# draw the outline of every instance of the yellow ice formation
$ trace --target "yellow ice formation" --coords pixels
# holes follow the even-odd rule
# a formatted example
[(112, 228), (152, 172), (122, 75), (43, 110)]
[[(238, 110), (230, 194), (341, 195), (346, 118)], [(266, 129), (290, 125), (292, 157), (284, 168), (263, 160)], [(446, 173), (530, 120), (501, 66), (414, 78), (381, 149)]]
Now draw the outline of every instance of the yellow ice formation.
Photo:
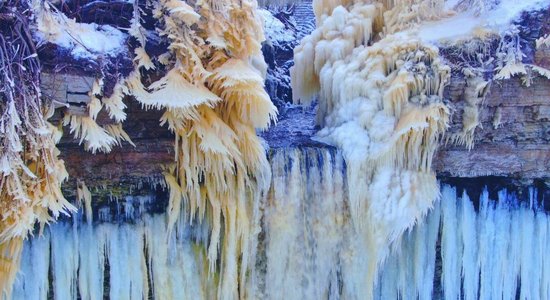
[[(28, 125), (37, 126), (20, 120), (17, 112), (12, 111), (8, 120), (2, 120), (0, 127), (5, 130), (6, 138), (2, 137), (2, 143), (6, 146), (5, 151), (0, 158), (0, 174), (1, 178), (0, 193), (0, 291), (9, 294), (11, 285), (18, 270), (19, 258), (22, 248), (23, 239), (32, 232), (36, 223), (40, 224), (41, 228), (60, 214), (75, 209), (63, 196), (61, 190), (61, 183), (67, 179), (68, 175), (65, 169), (64, 162), (58, 158), (59, 152), (55, 146), (57, 139), (61, 136), (56, 128), (44, 121), (41, 127), (29, 128)], [(16, 132), (28, 130), (25, 142), (19, 139)]]
[[(124, 96), (129, 94), (124, 85), (117, 84), (111, 97), (103, 97), (103, 78), (97, 78), (94, 83), (89, 94), (90, 100), (86, 107), (86, 111), (79, 114), (66, 110), (62, 124), (70, 127), (70, 131), (88, 151), (94, 153), (98, 151), (107, 153), (111, 151), (114, 146), (121, 145), (123, 140), (134, 146), (134, 144), (122, 128), (122, 123), (126, 118), (126, 106), (122, 101)], [(69, 40), (77, 45), (82, 44), (83, 52), (90, 52), (85, 55), (92, 55), (91, 51), (80, 40), (88, 35), (92, 35), (96, 31), (90, 24), (80, 23), (68, 18), (62, 13), (51, 8), (47, 1), (33, 0), (32, 7), (35, 17), (37, 34), (46, 41), (54, 43), (58, 42), (65, 43)], [(96, 121), (99, 114), (103, 109), (108, 114), (113, 124), (99, 125)]]
[[(252, 242), (259, 229), (255, 224), (254, 207), (262, 193), (270, 186), (270, 172), (264, 149), (254, 130), (267, 128), (276, 117), (276, 110), (263, 86), (266, 67), (261, 51), (261, 43), (264, 39), (262, 21), (256, 11), (256, 1), (199, 1), (194, 6), (175, 0), (159, 1), (154, 11), (156, 17), (164, 26), (160, 33), (170, 41), (169, 52), (158, 58), (159, 63), (167, 65), (169, 70), (164, 77), (147, 87), (142, 84), (139, 68), (152, 69), (154, 65), (142, 46), (137, 51), (136, 64), (138, 68), (125, 83), (129, 90), (145, 107), (166, 108), (162, 120), (175, 134), (175, 167), (164, 174), (170, 190), (170, 201), (168, 211), (168, 228), (174, 228), (181, 209), (187, 208), (191, 220), (196, 219), (200, 222), (207, 218), (211, 228), (208, 256), (211, 272), (221, 272), (217, 298), (233, 299), (244, 296), (248, 266), (254, 246)], [(145, 38), (137, 29), (131, 33), (144, 45)], [(216, 268), (221, 253), (221, 269)], [(133, 23), (140, 21), (138, 14)]]
[(362, 285), (355, 286), (357, 294), (371, 298), (379, 267), (405, 231), (421, 220), (432, 206), (439, 193), (435, 175), (431, 168), (432, 158), (442, 136), (448, 127), (449, 109), (443, 102), (443, 90), (450, 77), (450, 69), (440, 59), (437, 48), (423, 42), (408, 30), (423, 21), (436, 19), (445, 16), (441, 1), (352, 1), (320, 0), (314, 2), (318, 28), (295, 49), (295, 66), (291, 71), (293, 85), (294, 101), (309, 104), (318, 96), (318, 123), (324, 128), (318, 133), (317, 138), (341, 148), (347, 163), (350, 209), (354, 228), (362, 244), (356, 249), (368, 249), (368, 253), (351, 253), (351, 257), (361, 255), (368, 257), (367, 274)]
[(7, 99), (2, 98), (0, 125), (0, 146), (2, 150), (0, 157), (0, 295), (5, 294), (9, 297), (11, 287), (18, 269), (23, 240), (28, 234), (32, 232), (36, 223), (40, 224), (41, 228), (60, 214), (75, 209), (64, 197), (61, 191), (61, 184), (68, 176), (63, 161), (58, 158), (59, 152), (55, 145), (61, 137), (61, 132), (54, 126), (46, 121), (53, 113), (53, 107), (41, 102), (38, 87), (26, 86), (23, 92), (17, 92), (8, 88), (5, 94)]
[(55, 145), (61, 137), (61, 132), (46, 120), (53, 115), (54, 109), (51, 101), (42, 101), (40, 90), (38, 86), (40, 66), (34, 49), (27, 37), (21, 38), (27, 29), (20, 23), (14, 25), (11, 38), (1, 35), (2, 44), (6, 45), (1, 51), (0, 67), (2, 71), (0, 95), (0, 298), (9, 297), (12, 285), (19, 267), (23, 241), (29, 233), (33, 231), (35, 224), (39, 223), (41, 228), (60, 214), (75, 209), (64, 197), (61, 191), (61, 183), (68, 177), (63, 161), (58, 158), (59, 152)]
[[(33, 231), (35, 224), (39, 223), (42, 229), (45, 224), (56, 219), (62, 213), (66, 213), (77, 209), (66, 200), (61, 191), (61, 185), (68, 177), (63, 161), (58, 158), (59, 152), (55, 145), (62, 136), (62, 132), (47, 121), (54, 114), (54, 107), (51, 101), (42, 101), (37, 78), (31, 78), (39, 72), (36, 53), (15, 53), (14, 57), (26, 58), (21, 62), (5, 60), (5, 64), (20, 65), (18, 72), (10, 66), (18, 75), (6, 73), (7, 78), (24, 86), (13, 86), (3, 91), (0, 108), (3, 112), (0, 121), (0, 149), (0, 222), (0, 294), (9, 297), (12, 285), (18, 270), (23, 240)], [(103, 82), (97, 79), (91, 93), (91, 100), (84, 115), (76, 115), (66, 114), (64, 122), (87, 149), (93, 152), (100, 151), (108, 152), (114, 144), (119, 144), (123, 140), (131, 141), (121, 127), (121, 123), (126, 118), (121, 90), (116, 90), (112, 97), (99, 100)], [(46, 1), (32, 1), (31, 6), (35, 14), (36, 30), (47, 40), (54, 40), (67, 32), (76, 36), (86, 33), (85, 28), (60, 13), (51, 11)], [(98, 113), (104, 107), (116, 123), (102, 127), (95, 122)], [(28, 52), (34, 47), (26, 47)], [(89, 200), (86, 205), (89, 212)]]

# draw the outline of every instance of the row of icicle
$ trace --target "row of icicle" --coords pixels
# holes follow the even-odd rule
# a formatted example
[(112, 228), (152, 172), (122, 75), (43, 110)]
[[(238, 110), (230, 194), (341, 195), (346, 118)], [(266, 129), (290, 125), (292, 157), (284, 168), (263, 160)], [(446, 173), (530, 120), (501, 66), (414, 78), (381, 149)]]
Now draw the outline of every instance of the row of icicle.
[[(491, 195), (485, 190), (471, 199), (463, 189), (442, 185), (442, 202), (437, 202), (423, 223), (406, 232), (400, 242), (389, 255), (373, 292), (375, 299), (516, 299), (516, 293), (523, 299), (547, 299), (550, 295), (550, 259), (546, 254), (550, 248), (550, 240), (547, 236), (550, 225), (548, 214), (537, 205), (537, 189), (531, 189), (518, 200), (517, 194), (503, 190)], [(75, 299), (79, 296), (83, 299), (141, 299), (151, 295), (156, 299), (216, 299), (218, 276), (209, 276), (206, 246), (208, 242), (206, 226), (190, 226), (184, 211), (173, 233), (167, 241), (166, 214), (148, 214), (131, 222), (90, 224), (75, 219), (50, 225), (44, 237), (37, 237), (26, 242), (23, 252), (22, 266), (14, 287), (13, 299)], [(347, 192), (344, 163), (340, 151), (318, 148), (276, 149), (270, 161), (273, 177), (268, 198), (262, 204), (265, 218), (262, 222), (264, 235), (256, 266), (251, 268), (251, 283), (243, 288), (249, 299), (363, 299), (365, 288), (363, 277), (367, 270), (366, 244), (355, 234), (346, 202)], [(155, 201), (154, 196), (149, 196), (148, 201)]]

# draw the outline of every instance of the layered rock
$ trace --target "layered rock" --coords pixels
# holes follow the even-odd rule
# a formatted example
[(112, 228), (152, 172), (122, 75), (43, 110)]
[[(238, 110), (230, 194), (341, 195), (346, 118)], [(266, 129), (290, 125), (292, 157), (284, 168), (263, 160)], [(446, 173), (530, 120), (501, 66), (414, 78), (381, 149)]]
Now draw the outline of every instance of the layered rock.
[[(458, 177), (469, 178), (483, 176), (507, 177), (517, 183), (529, 183), (536, 178), (545, 181), (550, 175), (550, 147), (548, 141), (550, 137), (550, 81), (542, 77), (535, 77), (530, 87), (524, 86), (519, 78), (492, 82), (479, 109), (480, 125), (475, 131), (473, 150), (447, 143), (437, 151), (433, 164), (436, 172), (442, 178)], [(84, 151), (69, 137), (65, 137), (59, 145), (71, 179), (65, 186), (69, 196), (74, 194), (77, 179), (85, 180), (94, 191), (97, 198), (108, 199), (112, 196), (121, 196), (131, 191), (135, 193), (148, 182), (157, 182), (161, 177), (161, 166), (173, 161), (173, 137), (166, 128), (161, 127), (158, 121), (162, 112), (153, 110), (145, 111), (134, 101), (128, 98), (128, 120), (122, 125), (136, 145), (116, 148), (109, 154), (91, 154)], [(316, 133), (314, 110), (280, 104), (282, 108), (278, 123), (267, 131), (260, 134), (271, 148), (300, 147), (330, 147), (310, 138)], [(525, 51), (528, 55), (527, 60), (543, 67), (550, 67), (550, 52), (548, 48), (534, 49), (534, 39), (550, 31), (546, 16), (550, 15), (549, 11), (538, 12), (539, 17), (524, 16), (524, 27), (531, 30), (524, 35), (533, 45)], [(454, 107), (449, 135), (461, 131), (466, 84), (464, 76), (453, 73), (450, 84), (446, 89), (446, 97)], [(300, 4), (287, 12), (278, 14), (287, 29), (292, 30), (290, 23), (301, 37), (307, 32), (307, 28), (289, 19), (298, 10), (301, 23), (307, 17), (313, 18), (312, 12), (307, 10), (307, 4)], [(290, 56), (288, 43), (277, 43), (264, 48), (267, 61), (279, 66), (286, 64)], [(272, 94), (276, 98), (290, 102), (288, 91), (280, 91), (288, 88), (275, 85)], [(81, 75), (94, 73), (75, 72), (65, 68), (63, 72)], [(282, 77), (286, 74), (272, 74)]]

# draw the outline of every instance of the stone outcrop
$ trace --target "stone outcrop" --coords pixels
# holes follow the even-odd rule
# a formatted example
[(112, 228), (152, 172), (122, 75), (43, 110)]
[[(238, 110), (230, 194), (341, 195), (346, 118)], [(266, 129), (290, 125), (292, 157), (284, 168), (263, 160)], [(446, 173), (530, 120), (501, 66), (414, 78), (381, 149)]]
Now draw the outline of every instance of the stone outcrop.
[[(534, 180), (543, 184), (550, 176), (550, 80), (543, 77), (535, 77), (530, 87), (524, 86), (519, 78), (491, 82), (485, 98), (479, 109), (481, 126), (476, 129), (474, 139), (474, 148), (470, 150), (450, 143), (442, 146), (437, 153), (434, 162), (434, 168), (443, 181), (450, 178), (503, 177), (520, 185), (533, 184)], [(158, 125), (162, 112), (154, 110), (145, 111), (133, 99), (126, 99), (128, 118), (123, 127), (136, 145), (123, 144), (108, 154), (93, 154), (85, 152), (67, 132), (59, 147), (72, 180), (66, 184), (66, 192), (69, 197), (74, 194), (77, 179), (84, 180), (88, 186), (97, 188), (93, 192), (96, 197), (107, 199), (112, 196), (123, 196), (129, 193), (146, 193), (151, 191), (144, 184), (159, 181), (162, 177), (161, 172), (162, 166), (173, 162), (173, 137), (167, 128)], [(331, 147), (311, 139), (316, 132), (314, 108), (305, 109), (279, 103), (280, 109), (279, 122), (266, 132), (260, 133), (271, 149), (290, 147)], [(462, 114), (464, 105), (465, 78), (455, 73), (446, 91), (446, 98), (451, 104), (453, 111), (449, 135), (459, 132), (462, 127)], [(541, 16), (533, 18), (525, 17), (523, 25), (525, 40), (532, 45), (535, 38), (550, 31), (550, 18), (543, 17), (550, 15), (550, 11), (545, 11)], [(528, 61), (544, 67), (550, 67), (550, 49), (536, 49), (532, 46), (526, 50)], [(289, 54), (283, 44), (283, 53), (267, 46), (273, 64), (283, 65)], [(67, 99), (82, 97), (85, 92), (72, 93), (69, 85), (56, 96)], [(294, 26), (301, 25), (288, 19), (282, 22)], [(84, 76), (81, 72), (72, 72), (69, 68), (66, 72)], [(289, 18), (289, 13), (280, 13), (285, 18)], [(286, 91), (277, 95), (288, 95)], [(298, 10), (303, 15), (303, 7)], [(60, 112), (55, 118), (61, 118)], [(103, 118), (106, 123), (108, 118)]]
[[(530, 87), (524, 86), (518, 78), (492, 83), (487, 95), (480, 108), (480, 118), (481, 126), (475, 130), (474, 147), (470, 152), (462, 146), (445, 145), (440, 149), (434, 162), (435, 170), (441, 174), (460, 177), (474, 177), (491, 175), (521, 178), (537, 178), (550, 176), (550, 80), (538, 76)], [(450, 133), (461, 131), (462, 109), (464, 105), (463, 96), (465, 83), (462, 79), (455, 78), (448, 88), (451, 102), (454, 108)]]
[[(437, 173), (443, 177), (464, 177), (501, 176), (523, 181), (528, 184), (531, 179), (544, 179), (550, 177), (550, 81), (544, 78), (536, 78), (531, 87), (524, 87), (518, 79), (514, 79), (493, 83), (480, 109), (481, 127), (476, 129), (473, 150), (468, 150), (463, 146), (445, 145), (440, 148), (434, 160), (434, 167)], [(166, 127), (162, 127), (158, 124), (162, 112), (153, 110), (145, 111), (135, 102), (129, 99), (128, 119), (124, 124), (124, 128), (137, 146), (125, 144), (121, 147), (117, 147), (109, 154), (93, 154), (86, 152), (67, 134), (59, 146), (72, 179), (81, 179), (86, 181), (89, 186), (109, 187), (106, 192), (126, 191), (143, 183), (160, 178), (161, 166), (173, 163), (173, 137)], [(314, 108), (304, 109), (300, 107), (286, 109), (285, 114), (281, 115), (278, 123), (265, 132), (260, 134), (272, 149), (291, 147), (331, 147), (311, 139), (316, 132)], [(460, 131), (462, 127), (461, 118), (464, 88), (464, 81), (455, 77), (449, 88), (450, 100), (454, 107), (450, 134)], [(500, 113), (500, 124), (497, 129), (493, 125), (498, 109)]]

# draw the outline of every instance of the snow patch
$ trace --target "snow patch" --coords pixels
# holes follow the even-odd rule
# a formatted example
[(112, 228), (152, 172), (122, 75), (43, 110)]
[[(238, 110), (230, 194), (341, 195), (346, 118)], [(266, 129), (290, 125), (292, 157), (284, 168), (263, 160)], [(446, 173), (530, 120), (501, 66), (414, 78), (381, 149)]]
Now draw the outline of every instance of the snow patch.
[(129, 36), (118, 29), (108, 25), (100, 25), (93, 23), (80, 23), (66, 17), (60, 13), (42, 12), (38, 21), (38, 29), (35, 35), (40, 44), (50, 42), (70, 51), (73, 57), (78, 58), (96, 59), (99, 56), (115, 56), (122, 52), (126, 49), (125, 42)]
[(270, 11), (263, 9), (259, 9), (258, 11), (264, 19), (264, 32), (267, 40), (274, 44), (282, 43), (287, 42), (292, 42), (296, 40), (293, 30), (288, 30), (282, 22), (273, 15)]
[[(418, 29), (418, 34), (421, 39), (428, 42), (443, 41), (451, 41), (463, 38), (470, 38), (475, 29), (480, 28), (486, 28), (494, 31), (497, 33), (501, 33), (508, 29), (511, 23), (519, 18), (524, 11), (533, 11), (549, 7), (550, 3), (546, 0), (527, 0), (523, 1), (509, 0), (503, 0), (492, 9), (481, 13), (482, 14), (476, 14), (475, 8), (469, 6), (466, 10), (459, 12), (454, 16), (438, 21), (423, 23)], [(457, 5), (457, 1), (450, 1), (446, 3), (446, 9), (451, 9)]]

